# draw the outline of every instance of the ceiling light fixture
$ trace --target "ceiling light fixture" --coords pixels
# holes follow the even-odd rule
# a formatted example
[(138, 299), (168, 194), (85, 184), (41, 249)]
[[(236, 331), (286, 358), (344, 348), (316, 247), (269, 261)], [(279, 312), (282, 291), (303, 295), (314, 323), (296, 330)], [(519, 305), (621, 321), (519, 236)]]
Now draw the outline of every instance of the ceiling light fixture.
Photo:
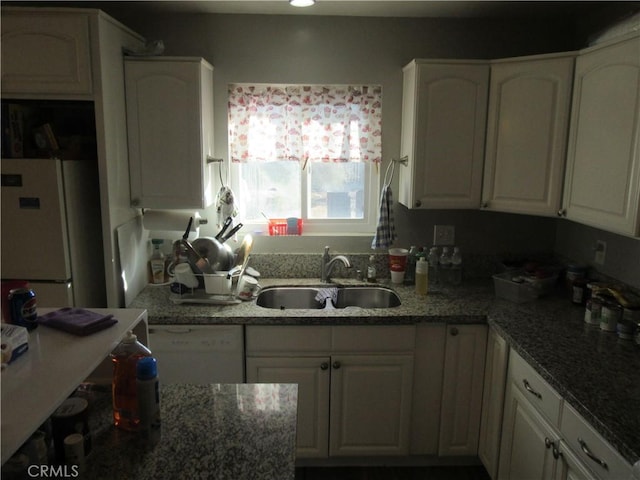
[(294, 6), (295, 7), (307, 7), (311, 6), (315, 4), (315, 0), (289, 0), (290, 5)]

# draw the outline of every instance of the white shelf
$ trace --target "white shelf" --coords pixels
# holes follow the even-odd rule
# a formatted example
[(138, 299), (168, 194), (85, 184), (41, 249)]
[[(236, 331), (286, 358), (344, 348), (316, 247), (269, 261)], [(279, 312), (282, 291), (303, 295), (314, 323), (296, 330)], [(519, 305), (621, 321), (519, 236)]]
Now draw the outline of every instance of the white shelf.
[[(112, 313), (119, 322), (107, 329), (86, 337), (81, 337), (43, 326), (38, 327), (30, 333), (29, 350), (7, 367), (1, 374), (1, 463), (5, 463), (29, 437), (73, 391), (80, 383), (84, 381), (115, 347), (127, 331), (131, 330), (142, 321), (147, 321), (147, 312), (143, 309), (90, 309), (103, 314)], [(37, 312), (41, 315), (57, 309), (49, 308), (39, 308)]]

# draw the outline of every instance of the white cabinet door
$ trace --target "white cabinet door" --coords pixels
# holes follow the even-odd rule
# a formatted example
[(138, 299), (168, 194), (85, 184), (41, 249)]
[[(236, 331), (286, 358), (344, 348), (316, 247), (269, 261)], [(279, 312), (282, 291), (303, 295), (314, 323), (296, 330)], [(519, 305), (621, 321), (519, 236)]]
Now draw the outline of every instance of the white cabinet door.
[(247, 381), (251, 383), (298, 383), (298, 402), (296, 442), (296, 458), (326, 458), (328, 453), (329, 401), (329, 384), (330, 380), (329, 357), (248, 357), (246, 361)]
[(492, 327), (489, 331), (485, 368), (480, 433), (479, 440), (478, 455), (491, 478), (497, 478), (499, 453), (507, 370), (509, 345)]
[(333, 355), (331, 369), (330, 456), (404, 455), (408, 454), (412, 382), (413, 378), (413, 355)]
[(487, 325), (449, 325), (447, 329), (440, 429), (439, 455), (443, 456), (462, 455), (477, 455), (481, 413), (487, 334)]
[(408, 165), (400, 167), (399, 202), (410, 208), (478, 208), (480, 204), (489, 72), (489, 66), (484, 62), (454, 62), (415, 60), (404, 68), (401, 155), (408, 157)]
[(1, 85), (3, 94), (41, 94), (45, 97), (71, 98), (75, 95), (90, 95), (92, 91), (92, 84), (89, 21), (88, 15), (42, 10), (40, 14), (30, 11), (25, 13), (9, 9), (3, 9), (2, 15), (1, 56)]
[(498, 478), (502, 480), (553, 480), (556, 465), (553, 453), (554, 449), (553, 444), (558, 441), (559, 436), (543, 417), (535, 409), (514, 382), (510, 381), (507, 386), (503, 425)]
[(574, 55), (551, 55), (502, 60), (492, 63), (482, 201), (483, 208), (499, 211), (529, 214), (555, 216), (561, 205), (574, 61)]
[(149, 58), (129, 57), (125, 62), (127, 113), (132, 205), (138, 207), (166, 209), (198, 209), (208, 207), (214, 200), (210, 159), (213, 154), (213, 95), (212, 66), (200, 58), (178, 57), (153, 57)]
[(609, 231), (636, 236), (640, 234), (640, 35), (623, 41), (581, 52), (576, 61), (574, 89), (564, 199), (563, 203), (567, 218)]

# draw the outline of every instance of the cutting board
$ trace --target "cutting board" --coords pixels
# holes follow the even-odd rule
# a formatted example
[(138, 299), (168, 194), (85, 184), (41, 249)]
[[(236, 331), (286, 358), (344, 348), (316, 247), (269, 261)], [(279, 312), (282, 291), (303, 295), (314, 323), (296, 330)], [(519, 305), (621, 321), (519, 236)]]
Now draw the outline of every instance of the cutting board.
[(125, 306), (129, 306), (139, 293), (144, 289), (147, 284), (147, 268), (148, 254), (147, 250), (148, 238), (148, 232), (143, 228), (142, 221), (142, 216), (138, 216), (116, 228), (120, 263), (124, 292)]

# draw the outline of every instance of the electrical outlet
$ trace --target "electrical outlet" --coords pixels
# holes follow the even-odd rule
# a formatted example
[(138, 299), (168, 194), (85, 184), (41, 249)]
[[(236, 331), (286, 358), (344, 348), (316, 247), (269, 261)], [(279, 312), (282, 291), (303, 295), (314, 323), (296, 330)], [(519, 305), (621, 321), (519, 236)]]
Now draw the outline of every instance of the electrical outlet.
[(605, 241), (598, 240), (596, 243), (594, 259), (595, 264), (604, 265), (605, 261), (606, 251), (606, 243)]
[(447, 245), (455, 245), (455, 226), (451, 225), (434, 225), (434, 237), (433, 244), (434, 246)]

